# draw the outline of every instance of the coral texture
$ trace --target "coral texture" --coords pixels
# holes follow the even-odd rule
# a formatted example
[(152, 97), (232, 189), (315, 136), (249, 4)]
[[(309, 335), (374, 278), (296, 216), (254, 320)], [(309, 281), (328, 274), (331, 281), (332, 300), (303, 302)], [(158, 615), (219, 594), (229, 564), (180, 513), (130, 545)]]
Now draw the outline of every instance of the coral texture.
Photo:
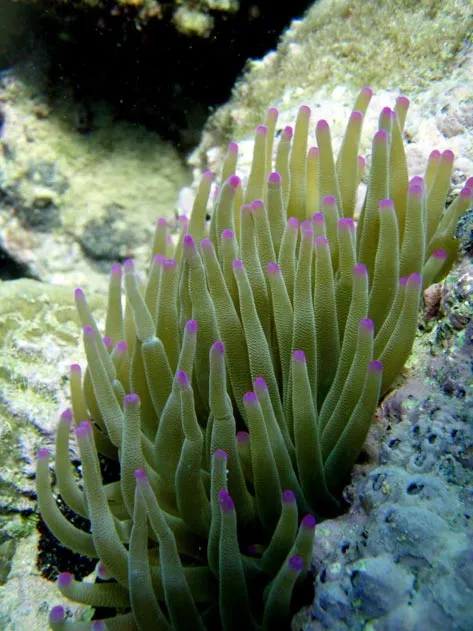
[[(358, 95), (336, 162), (333, 156), (329, 125), (322, 119), (316, 125), (317, 147), (309, 147), (310, 108), (302, 105), (294, 128), (283, 129), (274, 150), (278, 111), (271, 108), (256, 134), (252, 168), (245, 186), (235, 174), (238, 146), (229, 144), (210, 223), (205, 222), (213, 175), (205, 172), (189, 219), (182, 216), (177, 240), (170, 237), (166, 220), (158, 220), (147, 277), (138, 276), (132, 260), (112, 267), (105, 335), (100, 332), (82, 290), (75, 291), (88, 365), (85, 373), (74, 363), (70, 375), (72, 408), (61, 415), (56, 440), (56, 477), (61, 497), (74, 512), (90, 520), (90, 532), (80, 531), (59, 512), (48, 482), (48, 449), (39, 450), (37, 465), (37, 488), (41, 513), (50, 530), (65, 546), (97, 560), (99, 576), (110, 580), (96, 584), (76, 581), (70, 574), (60, 574), (57, 587), (70, 599), (96, 607), (112, 607), (118, 615), (93, 623), (93, 630), (287, 629), (290, 621), (292, 593), (310, 566), (315, 521), (340, 511), (340, 494), (365, 439), (380, 396), (390, 388), (409, 355), (415, 337), (421, 290), (443, 276), (453, 263), (458, 245), (453, 235), (458, 219), (471, 203), (473, 178), (446, 209), (453, 159), (452, 151), (432, 152), (423, 178), (408, 179), (402, 132), (409, 102), (404, 96), (382, 111), (373, 141), (365, 201), (358, 216), (354, 204), (366, 161), (357, 155), (362, 123), (372, 92), (366, 87)], [(68, 457), (70, 432), (73, 428), (82, 459), (82, 484), (75, 479)], [(91, 629), (91, 623), (67, 621), (62, 607), (50, 611), (51, 629)], [(120, 480), (103, 484), (98, 455), (120, 461)], [(122, 285), (127, 299), (123, 310)]]

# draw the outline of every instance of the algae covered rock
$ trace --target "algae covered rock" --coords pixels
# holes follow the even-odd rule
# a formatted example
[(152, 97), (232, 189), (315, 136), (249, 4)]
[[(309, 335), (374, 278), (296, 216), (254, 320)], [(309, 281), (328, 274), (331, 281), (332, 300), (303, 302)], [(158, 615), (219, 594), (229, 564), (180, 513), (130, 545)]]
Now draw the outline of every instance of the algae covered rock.
[[(69, 365), (73, 359), (79, 360), (82, 354), (77, 344), (80, 330), (74, 308), (72, 291), (67, 288), (51, 286), (31, 280), (0, 282), (0, 459), (2, 463), (0, 479), (0, 542), (16, 536), (34, 525), (34, 520), (29, 520), (34, 507), (32, 500), (34, 486), (32, 478), (34, 457), (39, 445), (52, 440), (58, 409), (65, 404), (66, 398)], [(100, 311), (101, 298), (94, 298), (95, 305)]]

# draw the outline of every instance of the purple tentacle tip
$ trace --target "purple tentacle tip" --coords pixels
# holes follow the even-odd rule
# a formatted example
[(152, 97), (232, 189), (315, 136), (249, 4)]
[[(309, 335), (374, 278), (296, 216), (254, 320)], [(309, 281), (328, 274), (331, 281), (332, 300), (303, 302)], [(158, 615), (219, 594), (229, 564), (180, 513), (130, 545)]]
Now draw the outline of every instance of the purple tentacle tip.
[(211, 348), (211, 351), (216, 353), (220, 355), (223, 355), (224, 353), (224, 345), (222, 341), (219, 340), (215, 342), (214, 343)]
[(283, 130), (283, 135), (285, 139), (290, 141), (292, 139), (293, 135), (293, 127), (288, 125)]
[(218, 449), (214, 452), (213, 457), (213, 458), (220, 461), (224, 461), (226, 462), (228, 457), (227, 453), (224, 450)]
[(73, 581), (73, 577), (71, 573), (67, 572), (60, 573), (57, 579), (57, 584), (59, 588), (65, 588), (69, 587), (72, 583)]
[(388, 210), (392, 210), (394, 207), (393, 201), (390, 199), (384, 199), (379, 202), (379, 210), (381, 211)]
[(98, 576), (103, 580), (108, 580), (112, 578), (110, 574), (105, 566), (102, 562), (99, 562), (96, 567), (96, 571)]
[(255, 131), (256, 135), (266, 135), (267, 133), (267, 126), (263, 125), (258, 125)]
[(200, 245), (201, 249), (206, 249), (210, 250), (213, 248), (213, 244), (211, 240), (212, 239), (205, 237), (207, 238), (203, 238), (200, 242)]
[(408, 190), (409, 195), (411, 195), (417, 197), (421, 197), (423, 192), (422, 186), (416, 183), (414, 184), (411, 183)]
[(246, 405), (256, 405), (258, 401), (256, 394), (254, 392), (250, 391), (250, 392), (245, 393), (243, 397), (243, 403)]
[(355, 223), (353, 219), (351, 218), (346, 217), (342, 217), (337, 221), (337, 225), (339, 229), (346, 229), (350, 231), (354, 230), (355, 228)]
[(316, 132), (324, 131), (328, 131), (329, 130), (329, 126), (328, 122), (324, 119), (322, 119), (318, 121), (316, 127)]
[(189, 385), (189, 380), (187, 375), (185, 371), (181, 370), (178, 370), (176, 374), (176, 381), (179, 387), (184, 388), (188, 387)]
[(124, 396), (123, 402), (124, 406), (135, 406), (140, 405), (140, 400), (139, 396), (135, 393), (131, 393)]
[[(312, 243), (314, 236), (314, 232), (311, 227), (305, 227), (304, 225), (302, 237), (305, 240), (311, 241)], [(310, 226), (310, 222), (305, 222), (306, 223)]]
[(421, 274), (420, 274), (416, 272), (411, 274), (408, 278), (407, 285), (417, 287), (421, 286), (422, 280)]
[(380, 374), (383, 370), (383, 364), (378, 360), (373, 360), (369, 362), (368, 369), (370, 372), (374, 372), (378, 374)]
[(272, 185), (279, 185), (281, 182), (281, 175), (277, 172), (273, 172), (269, 174), (268, 179), (268, 183)]
[(367, 269), (365, 265), (363, 264), (355, 264), (353, 271), (356, 276), (367, 276)]
[(76, 299), (84, 299), (85, 297), (83, 290), (80, 288), (76, 288), (74, 291), (74, 295)]
[(218, 491), (218, 499), (220, 507), (223, 513), (230, 514), (234, 512), (235, 508), (234, 503), (231, 497), (228, 492), (229, 491), (223, 490)]
[(230, 175), (227, 181), (228, 182), (228, 186), (233, 189), (237, 189), (241, 182), (241, 180), (239, 176), (235, 175)]
[(295, 495), (293, 491), (289, 489), (282, 491), (281, 499), (282, 503), (289, 504), (294, 504), (296, 500)]
[(384, 130), (379, 130), (375, 133), (373, 141), (376, 143), (387, 143), (388, 139), (388, 133)]
[(318, 247), (328, 247), (328, 241), (326, 237), (322, 236), (318, 236), (315, 240), (315, 246)]
[(146, 472), (141, 468), (137, 468), (134, 473), (135, 479), (138, 482), (147, 482), (147, 477)]
[(239, 431), (236, 436), (237, 444), (243, 445), (247, 445), (249, 444), (250, 436), (248, 432), (244, 431)]
[(410, 102), (408, 98), (406, 96), (402, 95), (401, 95), (396, 99), (396, 103), (406, 108), (408, 107)]
[(50, 452), (48, 448), (40, 448), (38, 451), (37, 455), (37, 459), (40, 460), (49, 460), (50, 454)]
[(443, 261), (447, 258), (447, 254), (446, 250), (442, 249), (437, 249), (433, 251), (431, 256), (439, 260)]
[(230, 229), (224, 229), (221, 235), (222, 239), (226, 240), (230, 240), (234, 238), (234, 232)]
[(307, 105), (301, 105), (299, 109), (299, 114), (309, 117), (311, 113), (311, 108)]
[(334, 196), (330, 195), (323, 197), (323, 204), (331, 206), (336, 205), (336, 200)]
[(237, 270), (244, 269), (244, 267), (243, 263), (241, 259), (236, 259), (232, 261), (232, 266), (233, 270)]
[(288, 568), (296, 573), (299, 573), (303, 571), (304, 567), (304, 562), (301, 556), (297, 555), (293, 555), (295, 556), (290, 557), (288, 561)]
[(264, 202), (261, 200), (254, 200), (250, 205), (252, 210), (255, 211), (261, 211), (263, 208), (264, 210)]
[(71, 422), (73, 417), (72, 409), (68, 408), (62, 412), (60, 417), (61, 421)]
[(280, 273), (280, 269), (278, 264), (273, 262), (271, 262), (267, 264), (267, 271), (270, 276), (275, 276), (279, 274)]
[(132, 273), (135, 271), (135, 267), (134, 262), (132, 259), (128, 259), (124, 261), (123, 265), (125, 273)]
[(265, 379), (262, 377), (258, 377), (254, 380), (253, 385), (255, 390), (261, 392), (266, 391), (267, 389), (267, 385)]
[(455, 157), (453, 151), (452, 151), (448, 149), (441, 154), (442, 161), (444, 161), (451, 164), (452, 163), (453, 163)]
[(364, 330), (369, 332), (373, 332), (374, 330), (374, 323), (372, 319), (368, 318), (365, 318), (360, 320), (360, 330), (362, 331)]
[(305, 515), (301, 522), (301, 527), (302, 527), (307, 530), (311, 530), (315, 529), (316, 525), (316, 520), (314, 516), (309, 514)]
[(357, 123), (355, 124), (359, 124), (363, 121), (362, 120), (363, 117), (361, 112), (357, 110), (355, 110), (351, 112), (350, 118), (350, 122)]
[(122, 269), (120, 265), (118, 264), (113, 264), (111, 267), (111, 275), (115, 277), (121, 277), (122, 273)]
[(177, 261), (174, 259), (164, 259), (162, 264), (163, 266), (163, 271), (174, 270), (178, 269), (177, 268)]
[(293, 352), (292, 355), (293, 360), (299, 363), (305, 363), (306, 361), (306, 356), (304, 351), (299, 349)]
[(122, 340), (121, 340), (117, 342), (115, 346), (116, 351), (122, 354), (126, 353), (128, 349), (128, 345), (126, 341)]
[(189, 333), (195, 334), (196, 333), (198, 328), (198, 324), (196, 320), (195, 320), (192, 319), (187, 321), (185, 327), (186, 327), (186, 331)]
[(424, 183), (424, 178), (420, 176), (414, 176), (410, 179), (409, 184), (409, 186), (413, 185), (417, 185), (423, 187)]
[(63, 607), (58, 605), (52, 608), (49, 614), (49, 622), (53, 624), (57, 624), (63, 622), (65, 618), (65, 612)]
[(78, 439), (85, 438), (91, 436), (92, 436), (93, 432), (92, 427), (89, 421), (82, 421), (76, 429), (75, 432), (76, 436)]
[(93, 327), (89, 325), (85, 325), (83, 328), (83, 333), (84, 337), (91, 340), (95, 340), (95, 331)]

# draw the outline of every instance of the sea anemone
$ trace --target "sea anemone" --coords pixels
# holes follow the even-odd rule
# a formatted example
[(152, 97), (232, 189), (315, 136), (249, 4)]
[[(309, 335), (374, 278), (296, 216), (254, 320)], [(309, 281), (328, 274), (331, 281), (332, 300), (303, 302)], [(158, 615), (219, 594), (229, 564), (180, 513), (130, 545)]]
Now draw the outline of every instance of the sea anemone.
[[(61, 514), (51, 491), (48, 474), (49, 450), (40, 449), (37, 462), (37, 489), (41, 514), (50, 531), (69, 549), (98, 560), (98, 572), (107, 582), (80, 582), (65, 572), (58, 577), (58, 589), (74, 602), (115, 609), (117, 615), (92, 623), (67, 621), (62, 606), (50, 610), (51, 629), (165, 630), (212, 629), (288, 629), (293, 592), (309, 569), (316, 521), (339, 512), (341, 492), (364, 441), (380, 396), (390, 388), (409, 355), (415, 337), (422, 288), (446, 275), (454, 260), (458, 244), (453, 236), (458, 219), (471, 203), (473, 178), (446, 209), (453, 159), (451, 151), (431, 152), (424, 177), (409, 179), (402, 135), (409, 100), (399, 96), (394, 109), (383, 108), (373, 140), (365, 200), (358, 217), (355, 206), (357, 189), (364, 175), (365, 160), (357, 155), (362, 124), (372, 93), (367, 87), (358, 96), (336, 161), (333, 156), (329, 125), (323, 119), (316, 124), (317, 147), (308, 147), (310, 108), (301, 106), (294, 129), (285, 127), (274, 150), (278, 113), (273, 107), (256, 131), (253, 160), (246, 187), (235, 173), (238, 149), (232, 142), (223, 163), (221, 182), (209, 223), (206, 219), (213, 176), (208, 171), (203, 175), (189, 219), (181, 218), (177, 238), (170, 240), (168, 221), (158, 220), (147, 276), (139, 276), (132, 261), (112, 266), (104, 337), (80, 288), (75, 293), (88, 366), (84, 373), (74, 363), (70, 375), (72, 409), (61, 414), (56, 439), (56, 474), (59, 494), (73, 512), (90, 520), (90, 532), (81, 531)], [(82, 481), (75, 478), (69, 459), (69, 437), (73, 429), (82, 461)], [(119, 462), (120, 479), (104, 484), (100, 465), (108, 458)]]

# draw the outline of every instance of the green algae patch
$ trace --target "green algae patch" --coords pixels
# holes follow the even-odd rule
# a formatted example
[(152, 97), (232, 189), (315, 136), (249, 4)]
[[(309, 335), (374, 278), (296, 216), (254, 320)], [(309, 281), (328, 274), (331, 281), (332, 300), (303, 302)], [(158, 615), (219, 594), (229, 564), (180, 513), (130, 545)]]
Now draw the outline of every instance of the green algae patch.
[[(40, 214), (47, 207), (56, 209), (57, 220), (45, 229), (59, 226), (79, 237), (87, 223), (93, 220), (102, 220), (107, 214), (107, 210), (114, 206), (122, 210), (127, 231), (134, 232), (142, 239), (155, 219), (160, 216), (173, 217), (178, 191), (188, 182), (189, 176), (176, 150), (154, 133), (134, 124), (114, 121), (106, 106), (98, 105), (94, 111), (93, 128), (85, 132), (80, 130), (81, 108), (66, 97), (58, 101), (53, 112), (41, 96), (23, 83), (11, 80), (7, 83), (5, 97), (7, 101), (6, 112), (8, 119), (7, 157), (0, 157), (0, 169), (3, 179), (3, 187), (15, 191), (23, 206)], [(38, 219), (35, 226), (41, 228), (41, 223)]]
[[(69, 364), (82, 360), (82, 352), (78, 346), (80, 327), (75, 312), (72, 289), (62, 287), (53, 287), (31, 280), (0, 282), (0, 460), (2, 464), (0, 479), (0, 542), (25, 537), (35, 525), (32, 515), (34, 509), (33, 464), (38, 447), (51, 445), (52, 439), (47, 437), (56, 425), (58, 410), (66, 405)], [(103, 313), (105, 297), (91, 295), (91, 301), (97, 314)]]
[(314, 4), (303, 20), (296, 20), (283, 36), (276, 54), (272, 52), (262, 60), (250, 62), (247, 72), (237, 84), (232, 101), (218, 112), (212, 120), (210, 127), (222, 130), (226, 138), (231, 136), (236, 126), (243, 136), (258, 123), (269, 103), (284, 99), (300, 101), (303, 95), (329, 93), (339, 85), (357, 89), (362, 85), (370, 85), (376, 89), (394, 89), (413, 96), (432, 82), (443, 78), (456, 63), (457, 56), (470, 39), (473, 31), (473, 16), (469, 0), (355, 0), (322, 0)]

